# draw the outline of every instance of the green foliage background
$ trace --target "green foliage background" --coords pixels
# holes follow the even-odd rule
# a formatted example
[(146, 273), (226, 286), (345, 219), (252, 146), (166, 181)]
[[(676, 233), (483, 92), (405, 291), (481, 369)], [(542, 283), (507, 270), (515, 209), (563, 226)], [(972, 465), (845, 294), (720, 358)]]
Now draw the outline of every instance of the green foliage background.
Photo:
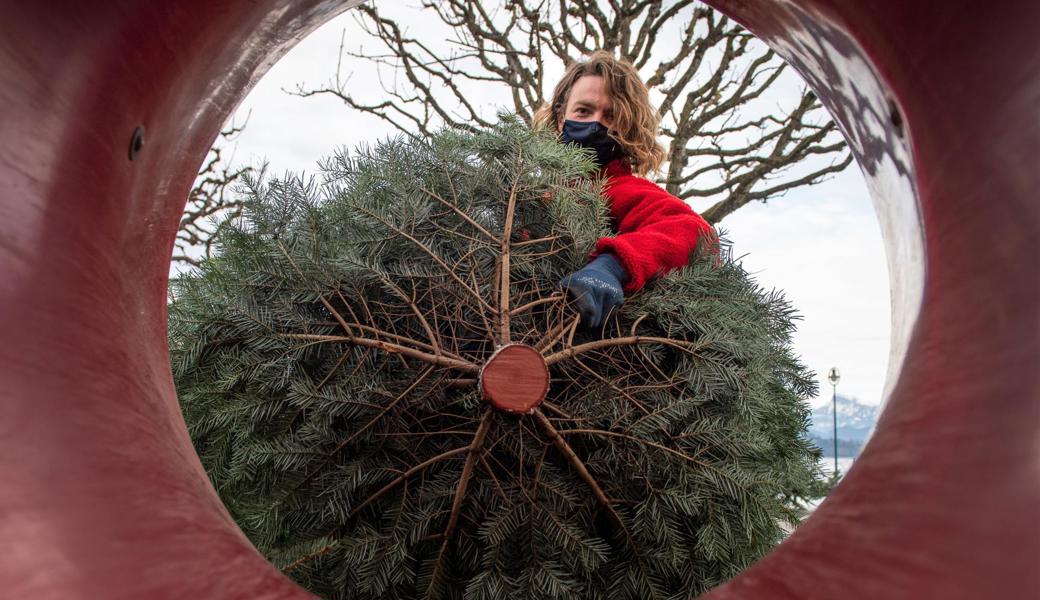
[[(169, 330), (174, 374), (189, 432), (217, 490), (242, 530), (272, 562), (309, 589), (326, 598), (691, 598), (729, 578), (773, 547), (783, 536), (782, 524), (798, 522), (797, 497), (819, 488), (818, 451), (805, 437), (815, 381), (789, 348), (796, 313), (779, 293), (761, 290), (736, 263), (699, 254), (688, 267), (661, 279), (627, 300), (622, 311), (600, 331), (569, 331), (574, 314), (554, 289), (561, 277), (583, 265), (596, 239), (610, 232), (599, 181), (590, 157), (506, 116), (497, 126), (475, 134), (444, 131), (425, 142), (396, 139), (325, 161), (321, 180), (255, 174), (246, 182), (244, 214), (221, 229), (219, 254), (173, 284)], [(473, 384), (475, 371), (503, 340), (498, 326), (499, 266), (508, 251), (511, 307), (548, 299), (511, 318), (509, 341), (537, 346), (554, 359), (544, 418), (491, 411)], [(509, 242), (501, 244), (511, 196), (516, 204)], [(609, 502), (598, 499), (588, 480), (593, 479)]]

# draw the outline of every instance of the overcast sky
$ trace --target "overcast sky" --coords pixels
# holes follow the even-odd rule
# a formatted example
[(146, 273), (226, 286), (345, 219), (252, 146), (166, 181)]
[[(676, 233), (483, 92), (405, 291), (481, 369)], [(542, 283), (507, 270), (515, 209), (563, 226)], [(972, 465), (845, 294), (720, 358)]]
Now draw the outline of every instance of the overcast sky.
[[(794, 350), (819, 377), (821, 393), (814, 405), (830, 399), (830, 387), (825, 378), (829, 367), (838, 366), (843, 374), (837, 391), (870, 404), (880, 404), (889, 353), (889, 285), (883, 245), (877, 220), (860, 171), (855, 165), (822, 184), (794, 191), (767, 204), (748, 205), (721, 221), (734, 245), (734, 252), (763, 287), (782, 289), (803, 317), (794, 339)], [(349, 47), (358, 29), (349, 13), (331, 21), (303, 41), (278, 62), (243, 101), (233, 117), (240, 125), (248, 115), (247, 127), (232, 145), (235, 164), (256, 164), (267, 160), (272, 173), (317, 171), (316, 161), (338, 148), (373, 142), (392, 133), (389, 127), (374, 118), (355, 114), (331, 97), (300, 98), (284, 92), (301, 84), (320, 86), (335, 72), (341, 37), (346, 30)], [(350, 82), (351, 89), (379, 89), (371, 73), (356, 72)], [(778, 94), (798, 94), (799, 82), (793, 77), (776, 88)], [(342, 65), (344, 74), (361, 67), (348, 60)], [(712, 201), (690, 203), (698, 211), (706, 209)]]

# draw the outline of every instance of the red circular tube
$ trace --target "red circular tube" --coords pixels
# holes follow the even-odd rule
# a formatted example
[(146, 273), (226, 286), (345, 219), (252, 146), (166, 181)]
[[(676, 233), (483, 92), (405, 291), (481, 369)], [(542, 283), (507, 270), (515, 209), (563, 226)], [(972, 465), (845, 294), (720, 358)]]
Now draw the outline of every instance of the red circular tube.
[[(225, 118), (266, 68), (316, 26), (357, 2), (250, 0), (156, 2), (82, 0), (75, 2), (8, 2), (0, 5), (0, 469), (0, 535), (7, 549), (0, 561), (0, 589), (10, 598), (288, 598), (309, 596), (268, 564), (234, 526), (192, 450), (175, 398), (165, 340), (166, 275), (177, 222), (195, 173)], [(1040, 597), (1040, 524), (1040, 279), (1035, 268), (1040, 254), (1039, 153), (1040, 3), (1021, 0), (987, 11), (965, 1), (943, 3), (732, 0), (711, 2), (745, 24), (799, 69), (841, 124), (871, 187), (885, 234), (894, 283), (894, 357), (888, 406), (856, 466), (811, 519), (769, 556), (709, 596), (713, 598), (923, 598)]]

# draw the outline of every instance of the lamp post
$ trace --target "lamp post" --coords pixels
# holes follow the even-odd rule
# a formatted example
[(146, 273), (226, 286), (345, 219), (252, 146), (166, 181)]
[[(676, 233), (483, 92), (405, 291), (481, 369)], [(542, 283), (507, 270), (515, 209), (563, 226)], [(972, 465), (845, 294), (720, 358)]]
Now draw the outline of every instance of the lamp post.
[(836, 396), (836, 387), (841, 375), (838, 367), (832, 367), (828, 374), (828, 379), (832, 386), (832, 401), (833, 423), (833, 437), (834, 459), (834, 477), (837, 477), (838, 471), (837, 419)]

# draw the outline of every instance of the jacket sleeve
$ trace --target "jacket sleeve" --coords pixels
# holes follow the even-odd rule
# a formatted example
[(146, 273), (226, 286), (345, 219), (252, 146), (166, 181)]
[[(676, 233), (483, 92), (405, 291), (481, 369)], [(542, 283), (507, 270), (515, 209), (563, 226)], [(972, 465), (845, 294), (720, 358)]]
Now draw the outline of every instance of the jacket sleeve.
[(702, 236), (710, 236), (710, 240), (717, 239), (713, 228), (684, 202), (647, 179), (627, 174), (610, 178), (604, 193), (610, 202), (610, 213), (617, 231), (617, 236), (598, 239), (593, 256), (607, 252), (614, 254), (626, 269), (630, 278), (624, 288), (625, 293), (637, 292), (650, 280), (677, 268), (687, 265), (692, 254)]

